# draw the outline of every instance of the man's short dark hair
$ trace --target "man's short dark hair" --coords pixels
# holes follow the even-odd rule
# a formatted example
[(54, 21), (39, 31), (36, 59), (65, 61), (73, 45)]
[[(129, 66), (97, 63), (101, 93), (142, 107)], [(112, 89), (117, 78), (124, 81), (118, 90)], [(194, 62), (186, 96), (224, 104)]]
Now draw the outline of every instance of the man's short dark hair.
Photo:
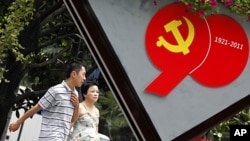
[(78, 62), (73, 62), (69, 64), (68, 63), (66, 70), (66, 74), (65, 75), (66, 79), (69, 78), (72, 71), (76, 71), (77, 73), (83, 68), (81, 67), (86, 67), (82, 64), (84, 63)]

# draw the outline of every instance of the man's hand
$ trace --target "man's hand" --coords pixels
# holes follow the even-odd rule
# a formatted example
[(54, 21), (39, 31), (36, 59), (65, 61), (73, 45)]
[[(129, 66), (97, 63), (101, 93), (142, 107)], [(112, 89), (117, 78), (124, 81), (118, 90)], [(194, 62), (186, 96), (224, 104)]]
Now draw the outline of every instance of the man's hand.
[(20, 124), (17, 120), (16, 122), (10, 124), (9, 126), (9, 130), (10, 132), (14, 132), (19, 128), (21, 123)]
[(71, 96), (71, 101), (75, 108), (78, 108), (79, 106), (79, 101), (77, 95), (74, 93), (72, 93)]

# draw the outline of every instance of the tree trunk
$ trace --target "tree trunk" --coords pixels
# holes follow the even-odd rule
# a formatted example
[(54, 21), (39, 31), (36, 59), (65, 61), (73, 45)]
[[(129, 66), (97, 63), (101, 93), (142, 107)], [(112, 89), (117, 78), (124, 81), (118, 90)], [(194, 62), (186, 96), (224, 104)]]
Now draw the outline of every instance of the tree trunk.
[[(8, 130), (8, 126), (5, 126), (5, 128), (3, 132), (2, 137), (0, 135), (1, 139), (0, 137), (1, 140), (0, 141), (5, 141), (7, 132)], [(11, 117), (12, 113), (12, 109), (10, 109), (8, 115), (6, 125), (10, 125), (9, 124)]]
[(15, 94), (19, 87), (20, 82), (27, 71), (25, 65), (21, 63), (13, 63), (12, 61), (8, 62), (11, 63), (8, 65), (7, 63), (6, 65), (9, 71), (5, 74), (6, 78), (10, 81), (9, 83), (5, 82), (1, 82), (0, 85), (0, 125), (0, 135), (1, 139), (4, 135), (3, 134), (5, 130), (5, 127), (9, 125), (7, 125), (9, 119), (8, 118), (9, 111), (10, 111), (12, 107), (15, 102), (16, 94)]
[[(0, 115), (1, 115), (0, 118), (0, 137), (3, 138), (1, 137), (6, 135), (4, 134), (3, 134), (5, 130), (5, 127), (9, 125), (7, 125), (5, 124), (9, 122), (7, 121), (8, 119), (9, 111), (11, 110), (12, 104), (13, 103), (15, 99), (11, 93), (14, 93), (12, 92), (8, 93), (10, 94), (6, 94), (2, 93), (2, 90), (0, 90)], [(3, 95), (9, 95), (8, 98), (8, 100), (6, 96)], [(10, 98), (11, 97), (13, 98)]]

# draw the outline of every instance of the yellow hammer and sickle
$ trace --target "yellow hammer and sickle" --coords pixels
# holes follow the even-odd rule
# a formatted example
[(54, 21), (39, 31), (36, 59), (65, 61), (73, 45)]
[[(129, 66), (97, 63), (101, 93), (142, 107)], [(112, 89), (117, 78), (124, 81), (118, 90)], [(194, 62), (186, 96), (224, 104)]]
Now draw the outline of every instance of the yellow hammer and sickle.
[(190, 21), (190, 20), (183, 16), (183, 17), (187, 24), (189, 30), (188, 35), (186, 40), (184, 40), (178, 28), (178, 26), (182, 25), (182, 22), (179, 20), (174, 20), (169, 23), (165, 25), (164, 26), (166, 32), (167, 32), (171, 31), (176, 40), (178, 44), (179, 45), (173, 45), (169, 43), (165, 40), (163, 36), (159, 36), (156, 45), (159, 47), (163, 46), (168, 50), (175, 53), (179, 53), (181, 52), (185, 55), (189, 53), (189, 48), (194, 38), (195, 31), (194, 30), (193, 24)]

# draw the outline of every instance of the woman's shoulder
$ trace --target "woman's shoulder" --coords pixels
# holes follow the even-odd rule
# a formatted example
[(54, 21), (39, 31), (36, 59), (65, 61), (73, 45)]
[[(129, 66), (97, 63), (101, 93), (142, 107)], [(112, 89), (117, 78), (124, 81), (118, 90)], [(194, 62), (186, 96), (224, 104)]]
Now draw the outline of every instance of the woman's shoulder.
[(98, 117), (99, 117), (99, 110), (95, 105), (95, 110)]
[(86, 108), (85, 109), (84, 105), (82, 101), (80, 104), (79, 102), (79, 110), (78, 108), (79, 112), (78, 110), (79, 116), (84, 114), (87, 113)]
[(95, 110), (99, 112), (99, 110), (95, 105)]

